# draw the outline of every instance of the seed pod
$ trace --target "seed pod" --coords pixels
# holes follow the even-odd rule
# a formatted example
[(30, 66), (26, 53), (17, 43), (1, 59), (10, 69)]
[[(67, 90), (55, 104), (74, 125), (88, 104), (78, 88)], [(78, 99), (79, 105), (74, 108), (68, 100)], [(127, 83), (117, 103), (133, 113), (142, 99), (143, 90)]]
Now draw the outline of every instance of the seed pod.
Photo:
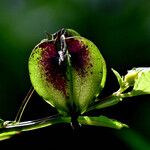
[(57, 109), (61, 114), (65, 115), (69, 115), (73, 113), (79, 113), (81, 114), (85, 112), (90, 104), (94, 101), (95, 98), (100, 92), (104, 86), (106, 77), (106, 67), (105, 62), (100, 52), (96, 46), (90, 41), (85, 38), (80, 36), (77, 32), (71, 29), (67, 29), (65, 30), (61, 30), (54, 34), (51, 40), (47, 39), (42, 40), (33, 50), (30, 56), (29, 61), (29, 68), (30, 78), (33, 86), (37, 93), (42, 96), (44, 100)]

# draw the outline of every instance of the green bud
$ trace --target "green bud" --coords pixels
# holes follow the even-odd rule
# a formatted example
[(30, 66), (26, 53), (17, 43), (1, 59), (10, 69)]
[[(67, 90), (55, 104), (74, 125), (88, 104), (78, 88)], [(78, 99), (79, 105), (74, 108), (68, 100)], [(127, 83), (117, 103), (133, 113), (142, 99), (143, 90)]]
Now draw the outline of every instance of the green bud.
[(53, 38), (51, 40), (47, 39), (42, 40), (33, 50), (30, 56), (29, 61), (29, 68), (30, 78), (33, 86), (37, 93), (47, 102), (58, 110), (61, 114), (65, 115), (69, 115), (73, 113), (81, 114), (85, 112), (89, 106), (99, 94), (103, 88), (105, 83), (106, 77), (106, 65), (104, 59), (101, 54), (98, 48), (92, 42), (85, 38), (80, 36), (77, 32), (71, 29), (63, 29), (53, 34)]
[(137, 77), (140, 77), (141, 73), (146, 72), (144, 71), (149, 71), (150, 69), (146, 67), (141, 67), (137, 68), (133, 68), (131, 71), (130, 69), (126, 75), (125, 74), (124, 81), (127, 82), (130, 86), (134, 86), (135, 80), (139, 78)]
[(136, 77), (137, 79), (138, 73), (139, 72), (132, 70), (131, 71), (127, 71), (129, 72), (125, 75), (125, 79), (124, 79), (126, 83), (127, 83), (131, 86), (133, 86), (135, 82)]

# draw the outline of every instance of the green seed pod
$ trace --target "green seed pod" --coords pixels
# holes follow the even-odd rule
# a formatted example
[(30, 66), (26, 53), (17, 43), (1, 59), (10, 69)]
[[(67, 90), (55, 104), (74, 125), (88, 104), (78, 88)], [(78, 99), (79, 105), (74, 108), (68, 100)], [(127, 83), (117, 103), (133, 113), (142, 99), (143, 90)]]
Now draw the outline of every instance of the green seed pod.
[(47, 102), (58, 110), (61, 114), (66, 115), (71, 115), (72, 113), (76, 113), (81, 114), (85, 112), (89, 106), (99, 94), (104, 86), (106, 77), (106, 65), (103, 57), (98, 49), (92, 42), (85, 38), (80, 36), (77, 32), (71, 29), (67, 29), (65, 30), (61, 30), (54, 34), (53, 38), (51, 40), (47, 39), (42, 40), (33, 50), (30, 56), (29, 61), (29, 68), (30, 78), (33, 86), (37, 93)]

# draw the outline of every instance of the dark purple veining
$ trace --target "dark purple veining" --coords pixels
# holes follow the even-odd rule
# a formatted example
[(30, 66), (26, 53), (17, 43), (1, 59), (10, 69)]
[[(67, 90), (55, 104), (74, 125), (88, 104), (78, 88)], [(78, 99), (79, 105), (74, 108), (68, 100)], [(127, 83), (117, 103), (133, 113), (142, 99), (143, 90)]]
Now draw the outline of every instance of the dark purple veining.
[(60, 66), (58, 62), (59, 56), (55, 46), (54, 42), (50, 41), (52, 42), (45, 42), (39, 45), (40, 48), (42, 48), (42, 56), (40, 62), (41, 65), (43, 69), (46, 76), (46, 80), (50, 82), (56, 89), (62, 91), (66, 96), (66, 76), (65, 69), (66, 71), (66, 66), (63, 62)]
[[(55, 88), (60, 91), (63, 92), (64, 95), (67, 96), (67, 90), (66, 92), (67, 86), (67, 74), (66, 76), (67, 69), (67, 65), (66, 61), (61, 62), (61, 64), (59, 64), (59, 56), (58, 52), (59, 50), (57, 44), (59, 43), (52, 41), (48, 41), (40, 44), (39, 47), (40, 48), (42, 49), (41, 56), (40, 64), (44, 73), (44, 75), (47, 81), (51, 83), (54, 87)], [(91, 67), (90, 61), (88, 48), (84, 43), (79, 40), (72, 38), (68, 39), (66, 39), (67, 48), (71, 57), (71, 64), (73, 68), (77, 71), (80, 76), (85, 77), (87, 73), (87, 69), (90, 67)]]
[(87, 46), (80, 40), (78, 40), (74, 38), (68, 38), (70, 39), (66, 39), (67, 47), (69, 52), (71, 56), (71, 61), (72, 67), (76, 69), (76, 70), (79, 74), (80, 75), (84, 78), (87, 73), (87, 68), (89, 68), (91, 66), (90, 63), (89, 51)]

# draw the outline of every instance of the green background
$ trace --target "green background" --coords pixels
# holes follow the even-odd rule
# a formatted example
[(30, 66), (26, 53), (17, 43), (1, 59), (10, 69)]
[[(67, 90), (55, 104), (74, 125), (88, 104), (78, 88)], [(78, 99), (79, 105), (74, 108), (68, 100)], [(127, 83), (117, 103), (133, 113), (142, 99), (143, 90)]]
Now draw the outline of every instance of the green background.
[[(94, 42), (100, 50), (107, 63), (108, 74), (107, 79), (106, 86), (103, 91), (103, 96), (108, 95), (118, 89), (117, 81), (111, 70), (112, 67), (123, 75), (126, 74), (127, 70), (136, 67), (150, 67), (150, 0), (144, 0), (66, 0), (14, 0), (10, 1), (6, 0), (1, 0), (0, 3), (0, 117), (5, 120), (13, 120), (22, 101), (29, 89), (31, 85), (28, 72), (28, 59), (31, 52), (35, 45), (39, 43), (42, 39), (46, 37), (45, 32), (53, 33), (62, 28), (72, 28), (78, 32), (83, 36)], [(86, 146), (93, 148), (99, 147), (100, 150), (103, 145), (105, 150), (110, 146), (117, 149), (121, 148), (137, 150), (146, 150), (150, 149), (150, 96), (146, 95), (128, 99), (125, 101), (113, 107), (104, 109), (96, 112), (96, 116), (102, 114), (112, 118), (117, 119), (128, 124), (131, 127), (128, 130), (124, 129), (120, 131), (98, 127), (82, 127), (78, 136), (74, 136), (69, 125), (58, 125), (19, 135), (7, 141), (0, 142), (0, 145), (7, 145), (7, 144), (18, 147), (24, 145), (28, 146), (47, 145), (50, 147), (71, 149), (68, 143), (72, 143), (72, 147), (80, 148)], [(55, 114), (56, 110), (47, 105), (38, 95), (34, 94), (23, 117), (23, 120), (37, 119), (45, 116)]]

